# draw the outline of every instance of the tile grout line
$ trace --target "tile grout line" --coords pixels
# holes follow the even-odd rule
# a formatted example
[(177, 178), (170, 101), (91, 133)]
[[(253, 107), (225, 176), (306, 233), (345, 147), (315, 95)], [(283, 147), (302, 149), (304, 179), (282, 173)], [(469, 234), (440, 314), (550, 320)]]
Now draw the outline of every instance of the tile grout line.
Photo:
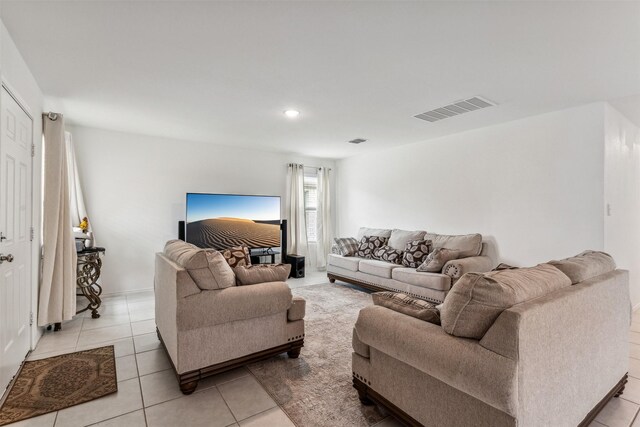
[(89, 427), (94, 426), (101, 423), (106, 422), (104, 421), (109, 421), (122, 416), (128, 415), (135, 412), (142, 410), (140, 409), (135, 409), (135, 410), (127, 412), (122, 414), (107, 418), (101, 420), (94, 423), (89, 424), (84, 427)]
[(140, 395), (141, 399), (142, 408), (145, 425), (146, 426), (148, 427), (148, 423), (147, 418), (146, 409), (142, 387), (141, 381), (141, 377), (139, 374), (138, 363), (137, 358), (137, 354), (135, 351), (135, 342), (134, 345), (134, 357), (136, 365), (136, 371), (138, 375), (137, 377), (139, 388)]
[(631, 422), (630, 425), (631, 426), (633, 425), (636, 419), (638, 419), (638, 417), (639, 411), (637, 410), (635, 415), (634, 416), (634, 417)]
[(239, 420), (238, 420), (226, 401), (226, 400), (224, 397), (224, 396), (218, 386), (219, 385), (215, 385), (212, 387), (214, 387), (222, 399), (229, 412), (232, 416), (235, 421), (235, 423), (239, 425)]
[(289, 415), (280, 404), (279, 404), (277, 399), (270, 392), (260, 381), (257, 377), (250, 369), (245, 366), (245, 368), (261, 387), (272, 399), (276, 404), (276, 408), (277, 407), (284, 413), (286, 417), (293, 425), (297, 427), (298, 425), (291, 419)]

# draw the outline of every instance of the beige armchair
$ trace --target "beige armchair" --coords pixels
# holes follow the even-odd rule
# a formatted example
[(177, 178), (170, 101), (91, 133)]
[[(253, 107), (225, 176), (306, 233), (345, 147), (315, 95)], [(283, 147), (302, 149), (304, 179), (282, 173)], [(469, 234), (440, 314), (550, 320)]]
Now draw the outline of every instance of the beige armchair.
[[(190, 394), (195, 390), (200, 379), (258, 360), (285, 352), (292, 358), (298, 357), (304, 341), (304, 326), (305, 302), (303, 298), (293, 297), (288, 286), (285, 282), (275, 282), (244, 286), (232, 286), (220, 289), (201, 289), (186, 269), (161, 252), (156, 255), (155, 276), (156, 321), (158, 336), (169, 356), (183, 393)], [(179, 261), (185, 266), (183, 256)]]

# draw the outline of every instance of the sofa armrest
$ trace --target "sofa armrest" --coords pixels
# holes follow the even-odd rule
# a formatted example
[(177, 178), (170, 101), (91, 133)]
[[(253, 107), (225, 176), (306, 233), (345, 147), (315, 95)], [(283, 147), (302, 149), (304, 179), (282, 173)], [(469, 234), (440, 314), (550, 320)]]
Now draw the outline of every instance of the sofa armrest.
[(405, 315), (380, 306), (370, 306), (361, 310), (356, 323), (354, 336), (359, 339), (354, 348), (366, 345), (389, 356), (413, 367), (512, 416), (516, 413), (518, 401), (517, 380), (517, 363), (481, 346), (477, 340), (458, 338), (447, 334), (440, 326)]
[(493, 267), (493, 262), (489, 256), (474, 256), (465, 258), (453, 260), (446, 263), (442, 269), (442, 273), (452, 278), (452, 283), (454, 282), (468, 272), (476, 272), (481, 273), (490, 271)]
[(518, 366), (518, 390), (522, 409), (517, 425), (577, 425), (593, 407), (595, 403), (610, 391), (628, 370), (629, 293), (628, 272), (615, 270), (535, 299), (515, 305), (502, 313), (480, 341), (480, 345), (494, 352), (516, 358)]
[(269, 282), (252, 285), (235, 286), (217, 290), (202, 291), (200, 294), (191, 296), (178, 301), (177, 321), (179, 330), (187, 330), (227, 323), (239, 320), (257, 318), (272, 315), (281, 312), (285, 314), (291, 305), (292, 295), (289, 286), (284, 282)]

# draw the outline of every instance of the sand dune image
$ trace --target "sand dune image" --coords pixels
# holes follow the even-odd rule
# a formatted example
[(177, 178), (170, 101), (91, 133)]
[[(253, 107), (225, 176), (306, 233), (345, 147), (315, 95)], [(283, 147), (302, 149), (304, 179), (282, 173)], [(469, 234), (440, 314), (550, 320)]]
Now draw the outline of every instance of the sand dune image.
[(278, 247), (280, 244), (280, 226), (276, 224), (270, 224), (258, 223), (251, 220), (236, 218), (220, 217), (197, 221), (187, 224), (187, 241), (199, 247), (221, 250), (234, 246), (245, 245), (251, 248), (263, 248)]

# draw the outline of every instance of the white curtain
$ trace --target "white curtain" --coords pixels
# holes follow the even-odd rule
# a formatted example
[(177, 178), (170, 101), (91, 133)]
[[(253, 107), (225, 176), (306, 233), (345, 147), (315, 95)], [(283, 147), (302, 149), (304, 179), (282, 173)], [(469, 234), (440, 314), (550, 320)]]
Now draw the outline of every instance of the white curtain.
[(77, 258), (71, 220), (67, 158), (64, 128), (64, 117), (60, 114), (43, 114), (44, 152), (44, 180), (42, 281), (40, 287), (38, 313), (38, 325), (42, 326), (71, 319), (75, 315), (76, 307), (76, 266)]
[[(68, 174), (69, 188), (70, 210), (72, 225), (78, 227), (83, 219), (83, 218), (88, 217), (80, 181), (76, 159), (75, 150), (71, 133), (65, 132), (66, 153)], [(92, 225), (89, 221), (88, 231), (92, 233)]]
[(300, 164), (289, 164), (288, 169), (288, 205), (289, 209), (288, 216), (288, 253), (301, 255), (306, 257), (308, 253), (307, 232), (304, 199), (304, 165)]
[(317, 269), (326, 269), (327, 255), (331, 251), (332, 239), (331, 207), (330, 200), (331, 196), (330, 185), (330, 169), (326, 168), (319, 168), (317, 175), (317, 210), (316, 225), (317, 247)]

